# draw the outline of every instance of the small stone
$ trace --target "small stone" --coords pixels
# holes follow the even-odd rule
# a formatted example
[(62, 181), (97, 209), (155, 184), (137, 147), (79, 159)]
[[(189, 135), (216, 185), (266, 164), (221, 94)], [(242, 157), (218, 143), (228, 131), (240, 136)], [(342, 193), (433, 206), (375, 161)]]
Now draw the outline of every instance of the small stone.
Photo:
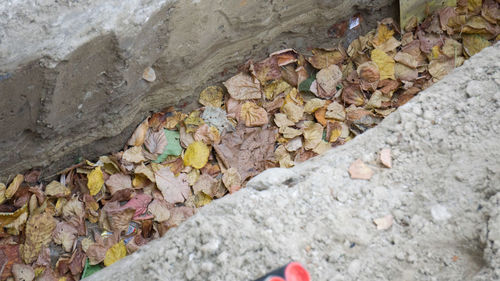
[(385, 148), (380, 151), (380, 161), (382, 164), (383, 165), (388, 168), (392, 168), (391, 150), (387, 148)]
[(434, 220), (437, 221), (445, 221), (451, 218), (452, 216), (448, 211), (446, 207), (440, 204), (437, 204), (431, 207), (431, 214)]
[(142, 78), (147, 81), (150, 82), (152, 82), (156, 80), (156, 75), (154, 69), (152, 67), (148, 67), (144, 70)]

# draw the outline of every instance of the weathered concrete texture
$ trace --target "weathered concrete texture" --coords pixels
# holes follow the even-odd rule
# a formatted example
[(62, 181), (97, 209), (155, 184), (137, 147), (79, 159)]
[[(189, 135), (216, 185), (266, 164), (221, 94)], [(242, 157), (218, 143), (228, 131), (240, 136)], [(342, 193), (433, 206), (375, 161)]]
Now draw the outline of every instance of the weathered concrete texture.
[[(500, 43), (475, 56), (448, 76), (393, 113), (378, 126), (344, 145), (289, 170), (276, 169), (257, 176), (248, 184), (257, 189), (247, 188), (210, 204), (189, 220), (120, 262), (92, 276), (88, 280), (251, 280), (291, 260), (301, 261), (310, 271), (314, 280), (500, 280), (500, 141)], [(348, 165), (360, 157), (376, 172), (370, 181), (352, 180), (347, 173)], [(393, 169), (382, 168), (376, 161), (377, 154), (383, 148), (391, 148), (393, 156)], [(372, 220), (389, 214), (394, 217), (394, 223), (389, 230), (377, 230)]]
[[(205, 86), (225, 80), (237, 71), (236, 66), (251, 58), (262, 58), (271, 52), (284, 47), (293, 47), (302, 50), (315, 46), (334, 46), (341, 40), (329, 37), (327, 30), (333, 24), (360, 12), (364, 17), (362, 33), (375, 26), (377, 19), (395, 15), (391, 0), (374, 1), (364, 0), (349, 1), (333, 0), (281, 0), (277, 1), (243, 0), (172, 1), (160, 0), (87, 0), (83, 1), (5, 0), (0, 6), (0, 121), (2, 132), (0, 136), (0, 178), (34, 166), (50, 166), (45, 173), (67, 166), (79, 156), (92, 157), (119, 149), (134, 128), (149, 112), (173, 105), (186, 110), (196, 105), (195, 99)], [(156, 69), (157, 81), (149, 83), (141, 79), (143, 70), (149, 65)]]

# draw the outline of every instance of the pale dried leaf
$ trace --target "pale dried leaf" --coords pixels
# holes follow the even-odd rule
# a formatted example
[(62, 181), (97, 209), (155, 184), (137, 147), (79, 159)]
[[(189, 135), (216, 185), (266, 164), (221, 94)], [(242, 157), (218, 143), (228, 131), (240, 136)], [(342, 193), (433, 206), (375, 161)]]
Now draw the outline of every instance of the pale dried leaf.
[(56, 226), (56, 222), (53, 218), (49, 213), (43, 213), (34, 215), (28, 220), (25, 231), (26, 235), (25, 243), (21, 246), (20, 250), (22, 259), (26, 263), (30, 263), (36, 260), (42, 248), (46, 247), (50, 243), (51, 239), (51, 235), (53, 231)]
[(352, 163), (349, 167), (348, 171), (352, 179), (359, 179), (368, 180), (372, 177), (374, 173), (373, 170), (364, 163), (359, 159), (358, 159)]
[(135, 146), (127, 150), (123, 153), (122, 159), (128, 162), (133, 163), (139, 163), (145, 161), (146, 161), (142, 151), (142, 147), (140, 146)]
[(318, 109), (324, 106), (326, 102), (325, 100), (317, 98), (314, 98), (307, 101), (304, 107), (304, 111), (307, 113), (311, 114), (315, 112)]
[(66, 222), (58, 222), (54, 231), (52, 234), (54, 242), (59, 245), (62, 245), (63, 249), (67, 252), (71, 252), (73, 246), (78, 234), (78, 232), (76, 228), (70, 224)]
[(387, 215), (383, 217), (377, 218), (373, 220), (376, 226), (377, 226), (377, 230), (384, 230), (388, 229), (392, 226), (393, 222), (393, 216), (390, 214)]
[(149, 121), (147, 117), (139, 126), (138, 126), (128, 141), (127, 144), (131, 146), (141, 146), (144, 142), (149, 126)]
[(337, 65), (331, 65), (327, 68), (323, 69), (318, 72), (316, 76), (316, 80), (318, 84), (318, 92), (316, 95), (321, 98), (330, 98), (334, 96), (337, 90), (336, 89), (342, 79), (342, 72)]
[(252, 102), (246, 102), (242, 105), (240, 113), (240, 119), (244, 121), (246, 126), (249, 127), (261, 126), (268, 123), (268, 117), (267, 112), (264, 108), (260, 107), (254, 103)]
[(188, 184), (186, 174), (182, 173), (177, 177), (171, 172), (170, 168), (166, 167), (160, 169), (155, 173), (156, 183), (158, 188), (162, 193), (165, 200), (170, 203), (182, 203), (187, 199), (190, 194), (190, 188)]
[(302, 133), (302, 131), (294, 128), (288, 127), (280, 127), (278, 132), (282, 134), (284, 138), (289, 139), (294, 138), (301, 135)]
[(161, 223), (169, 219), (170, 217), (170, 212), (168, 208), (168, 206), (166, 202), (162, 200), (155, 199), (149, 204), (148, 209), (148, 211), (154, 216), (154, 220)]
[(305, 145), (304, 148), (308, 150), (313, 149), (321, 142), (323, 135), (323, 128), (320, 123), (308, 122), (305, 127), (303, 133), (305, 141)]
[(295, 123), (288, 119), (286, 114), (282, 113), (276, 113), (274, 116), (274, 121), (275, 123), (279, 128), (284, 127), (291, 126), (295, 125)]
[(260, 89), (260, 85), (258, 81), (247, 74), (239, 73), (223, 83), (227, 89), (229, 94), (233, 99), (240, 100), (257, 99), (261, 98), (262, 94)]
[(388, 168), (392, 168), (392, 164), (391, 151), (389, 148), (385, 148), (380, 151), (380, 156), (379, 154), (380, 161), (384, 166)]
[(155, 154), (162, 154), (167, 144), (167, 140), (163, 129), (156, 132), (149, 130), (145, 139), (144, 144), (150, 153)]
[(326, 118), (333, 119), (340, 121), (341, 121), (345, 120), (346, 116), (346, 112), (345, 111), (344, 106), (337, 102), (333, 102), (329, 105), (328, 105), (326, 114), (325, 115)]
[(193, 190), (194, 194), (199, 194), (197, 193), (202, 192), (211, 197), (214, 197), (215, 194), (215, 190), (218, 184), (218, 182), (219, 181), (207, 174), (202, 174), (198, 179), (196, 183), (193, 186)]
[(69, 188), (57, 181), (51, 181), (46, 187), (44, 192), (46, 196), (61, 197), (67, 196), (71, 194), (71, 192)]
[(5, 193), (5, 197), (8, 199), (12, 198), (19, 188), (20, 184), (24, 181), (24, 176), (20, 174), (18, 174), (12, 181), (9, 185)]
[(12, 267), (12, 272), (15, 281), (30, 281), (34, 280), (35, 276), (35, 273), (33, 269), (30, 265), (22, 264), (14, 264)]
[(241, 177), (236, 168), (232, 167), (223, 172), (222, 181), (225, 186), (229, 191), (231, 193), (232, 193), (238, 190), (241, 186)]
[(295, 123), (299, 121), (303, 118), (304, 112), (304, 108), (292, 102), (288, 102), (283, 106), (281, 111), (285, 114), (289, 120)]
[(111, 194), (112, 195), (118, 191), (120, 190), (132, 188), (132, 183), (131, 179), (129, 175), (121, 174), (122, 173), (118, 173), (111, 175), (105, 182), (106, 186)]

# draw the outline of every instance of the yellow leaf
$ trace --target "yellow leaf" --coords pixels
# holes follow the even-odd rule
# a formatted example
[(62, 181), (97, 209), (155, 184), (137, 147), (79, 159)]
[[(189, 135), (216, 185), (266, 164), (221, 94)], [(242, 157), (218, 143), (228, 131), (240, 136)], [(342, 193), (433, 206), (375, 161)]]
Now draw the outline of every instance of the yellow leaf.
[(374, 40), (373, 41), (374, 44), (378, 46), (385, 42), (394, 35), (394, 30), (389, 29), (385, 24), (379, 24), (377, 30), (377, 34)]
[(203, 207), (205, 205), (209, 204), (212, 200), (212, 198), (204, 193), (205, 192), (199, 192), (195, 195), (194, 199), (194, 203), (197, 208)]
[(463, 37), (463, 45), (466, 55), (471, 56), (472, 56), (480, 51), (485, 48), (491, 46), (491, 43), (485, 39), (480, 35), (476, 34), (464, 34)]
[(94, 168), (88, 175), (88, 181), (87, 185), (92, 196), (96, 195), (101, 189), (104, 183), (103, 174), (99, 165), (98, 167)]
[(306, 102), (304, 110), (305, 112), (310, 114), (314, 113), (317, 109), (321, 108), (325, 105), (326, 101), (322, 99), (314, 98)]
[(13, 180), (8, 187), (5, 193), (5, 197), (8, 199), (10, 199), (17, 191), (20, 185), (24, 180), (24, 176), (20, 174), (18, 174)]
[(267, 112), (264, 108), (260, 107), (254, 103), (248, 101), (243, 104), (241, 108), (240, 114), (240, 118), (245, 122), (245, 126), (250, 127), (261, 126), (268, 123), (268, 117)]
[(431, 58), (433, 59), (437, 59), (439, 57), (440, 53), (440, 49), (439, 45), (435, 45), (437, 46), (433, 46), (431, 50)]
[(185, 154), (183, 158), (185, 167), (186, 166), (191, 166), (194, 168), (199, 169), (203, 168), (206, 164), (207, 163), (210, 152), (210, 150), (207, 145), (200, 141), (195, 141), (188, 146), (185, 152)]
[(223, 90), (221, 87), (215, 86), (210, 86), (206, 88), (200, 93), (199, 102), (201, 104), (207, 106), (220, 107), (222, 106), (223, 98)]
[(0, 204), (2, 204), (6, 199), (5, 195), (6, 189), (6, 188), (5, 184), (1, 183), (0, 184)]
[(126, 249), (123, 239), (121, 241), (115, 244), (110, 248), (106, 251), (106, 252), (104, 260), (104, 264), (105, 266), (109, 266), (119, 260), (125, 257), (127, 252)]
[(198, 110), (194, 110), (196, 111), (191, 112), (187, 118), (183, 120), (186, 127), (186, 132), (189, 133), (195, 132), (198, 127), (199, 126), (205, 123), (201, 117), (200, 116), (201, 112)]
[(374, 63), (378, 66), (380, 73), (380, 80), (388, 79), (392, 79), (395, 80), (394, 71), (395, 62), (393, 58), (388, 55), (384, 52), (378, 49), (374, 49), (371, 53), (371, 58)]
[(291, 89), (291, 86), (286, 82), (280, 79), (281, 80), (274, 81), (270, 84), (265, 87), (263, 91), (267, 100), (273, 100), (274, 98), (275, 97), (281, 93), (286, 92)]
[(470, 13), (471, 12), (476, 12), (480, 10), (482, 5), (482, 0), (468, 0), (467, 3), (467, 7)]

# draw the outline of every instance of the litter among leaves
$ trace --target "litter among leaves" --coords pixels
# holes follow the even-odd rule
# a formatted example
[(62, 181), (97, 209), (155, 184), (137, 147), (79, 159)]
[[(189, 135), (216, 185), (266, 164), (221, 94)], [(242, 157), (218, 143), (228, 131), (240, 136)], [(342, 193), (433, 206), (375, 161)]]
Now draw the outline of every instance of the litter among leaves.
[[(78, 280), (116, 262), (184, 221), (210, 202), (244, 188), (248, 180), (266, 169), (276, 167), (290, 167), (345, 143), (374, 126), (394, 110), (462, 64), (466, 59), (500, 39), (498, 0), (458, 1), (458, 6), (439, 9), (419, 23), (416, 19), (409, 19), (401, 30), (391, 18), (380, 21), (377, 28), (352, 41), (346, 49), (341, 46), (312, 49), (311, 54), (302, 54), (292, 49), (281, 50), (258, 62), (250, 61), (243, 66), (240, 72), (220, 85), (209, 86), (200, 93), (199, 103), (203, 106), (187, 114), (169, 108), (148, 117), (136, 128), (123, 151), (100, 157), (96, 162), (84, 161), (62, 172), (57, 180), (44, 184), (40, 179), (40, 171), (34, 170), (16, 176), (7, 184), (0, 183), (0, 280), (12, 277), (21, 280)], [(350, 164), (348, 171), (351, 178), (369, 180), (375, 171), (359, 159)], [(380, 151), (379, 162), (386, 168), (392, 168), (391, 150), (387, 148)], [(391, 228), (394, 219), (389, 215), (373, 220), (379, 230)], [(345, 22), (328, 31), (333, 36), (341, 36), (349, 26)], [(143, 79), (153, 83), (157, 78), (153, 68), (144, 69)], [(363, 23), (358, 19), (348, 24), (353, 28)]]

